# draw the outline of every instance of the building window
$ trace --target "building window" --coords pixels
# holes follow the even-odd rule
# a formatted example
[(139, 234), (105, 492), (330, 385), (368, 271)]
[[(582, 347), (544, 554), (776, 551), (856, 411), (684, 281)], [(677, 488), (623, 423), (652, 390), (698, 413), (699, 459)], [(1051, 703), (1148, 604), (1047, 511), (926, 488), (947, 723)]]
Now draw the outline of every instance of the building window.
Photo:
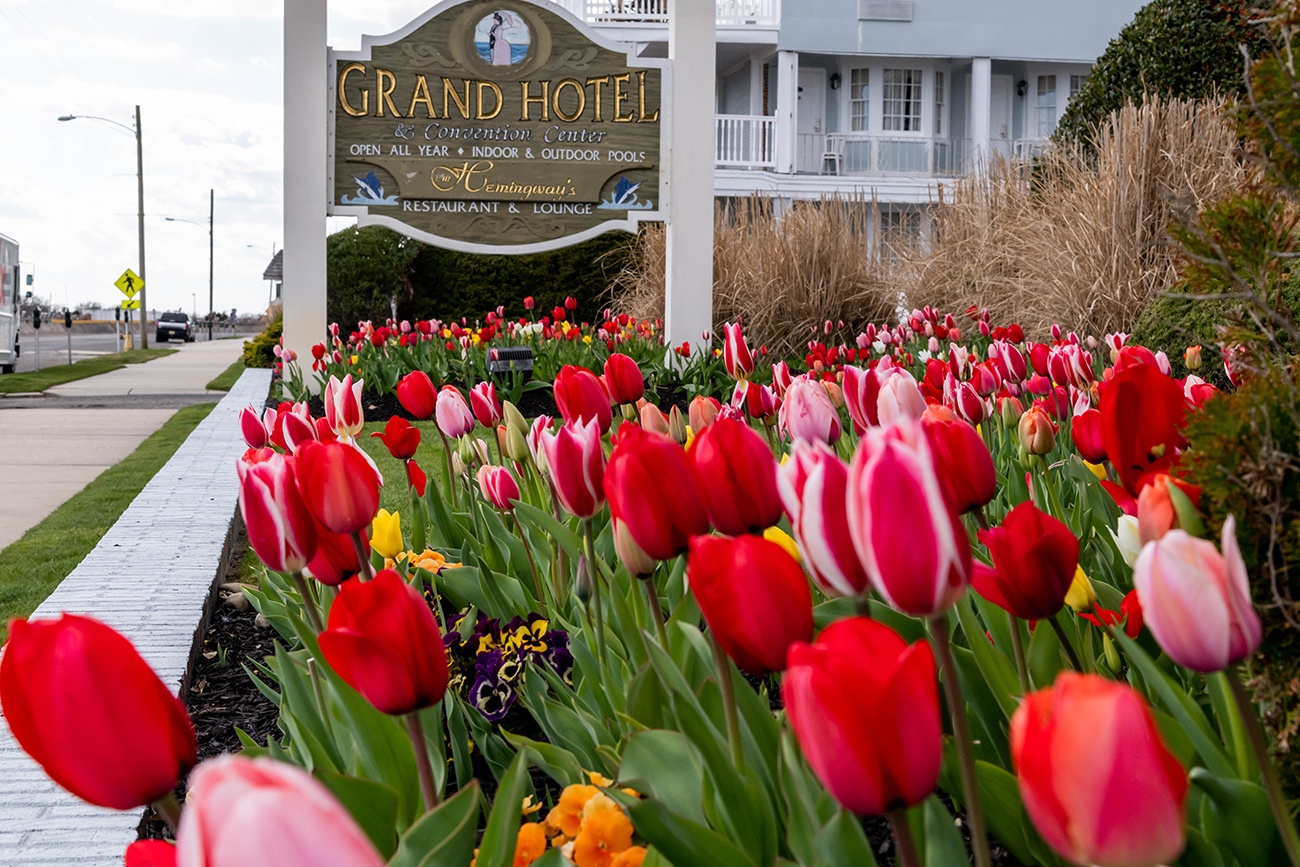
[(910, 132), (921, 131), (922, 81), (923, 71), (919, 69), (884, 69), (882, 101), (883, 119), (883, 130), (888, 131), (903, 131)]
[(1088, 79), (1088, 75), (1075, 75), (1070, 75), (1069, 96), (1071, 100), (1078, 94), (1086, 83)]
[(1037, 79), (1037, 101), (1036, 105), (1037, 123), (1037, 135), (1041, 138), (1049, 137), (1055, 131), (1057, 116), (1056, 75), (1039, 75)]
[(945, 73), (938, 70), (935, 74), (934, 96), (935, 112), (934, 135), (938, 137), (943, 136), (943, 120), (945, 105)]
[(850, 131), (867, 131), (869, 127), (868, 117), (869, 105), (869, 68), (853, 68), (850, 74), (850, 90), (849, 94), (850, 108)]

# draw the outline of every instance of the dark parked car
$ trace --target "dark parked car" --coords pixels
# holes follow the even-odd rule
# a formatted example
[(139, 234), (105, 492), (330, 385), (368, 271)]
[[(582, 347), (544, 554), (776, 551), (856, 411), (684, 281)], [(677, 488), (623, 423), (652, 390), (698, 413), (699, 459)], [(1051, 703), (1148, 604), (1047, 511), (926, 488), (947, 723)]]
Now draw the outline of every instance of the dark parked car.
[(161, 343), (177, 337), (187, 342), (193, 342), (195, 338), (189, 317), (184, 313), (167, 312), (162, 314), (157, 322), (155, 341)]

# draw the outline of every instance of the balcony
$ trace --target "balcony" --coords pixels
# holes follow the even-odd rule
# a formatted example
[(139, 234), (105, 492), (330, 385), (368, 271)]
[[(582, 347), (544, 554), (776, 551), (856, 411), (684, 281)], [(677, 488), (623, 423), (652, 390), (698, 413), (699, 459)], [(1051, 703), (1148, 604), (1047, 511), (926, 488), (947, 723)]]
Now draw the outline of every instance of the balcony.
[(717, 167), (757, 169), (774, 169), (776, 165), (776, 118), (764, 116), (717, 115), (715, 121), (715, 159)]
[[(669, 14), (669, 0), (552, 0), (575, 16), (594, 26), (628, 26), (667, 27)], [(770, 28), (780, 27), (780, 0), (716, 0), (716, 23), (719, 28), (765, 27)]]
[(969, 140), (905, 136), (890, 137), (864, 133), (828, 133), (824, 134), (799, 134), (798, 141), (797, 171), (854, 175), (900, 174), (918, 176), (947, 176), (959, 174), (964, 170), (969, 148)]

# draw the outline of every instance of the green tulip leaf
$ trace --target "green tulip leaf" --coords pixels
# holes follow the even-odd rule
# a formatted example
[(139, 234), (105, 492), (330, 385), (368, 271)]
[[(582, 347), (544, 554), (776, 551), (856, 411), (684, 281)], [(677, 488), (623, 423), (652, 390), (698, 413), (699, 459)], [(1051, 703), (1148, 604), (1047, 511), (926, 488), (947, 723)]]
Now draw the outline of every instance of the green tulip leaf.
[[(573, 867), (572, 862), (564, 857), (560, 849), (556, 848), (551, 848), (541, 857), (531, 863), (530, 867)], [(643, 863), (643, 867), (649, 863), (648, 859)]]
[(385, 859), (392, 856), (397, 846), (396, 825), (399, 803), (399, 794), (389, 786), (378, 782), (324, 771), (315, 775), (347, 810)]
[(517, 837), (522, 820), (522, 803), (532, 788), (525, 754), (519, 753), (510, 765), (495, 795), (482, 840), (476, 863), (477, 867), (512, 867)]
[(1062, 649), (1059, 637), (1054, 629), (1044, 621), (1040, 621), (1032, 633), (1026, 652), (1026, 660), (1032, 688), (1041, 689), (1051, 686), (1064, 666), (1062, 659)]
[(647, 799), (628, 809), (636, 831), (675, 865), (726, 865), (730, 867), (761, 867), (749, 855), (719, 833), (673, 812), (663, 803), (655, 799)]
[(581, 765), (571, 752), (553, 744), (534, 740), (501, 729), (502, 736), (513, 746), (525, 754), (530, 765), (538, 767), (559, 784), (563, 786), (584, 783)]
[(958, 865), (969, 865), (970, 861), (964, 842), (951, 814), (935, 795), (931, 795), (923, 802), (925, 867), (958, 867)]
[(703, 824), (705, 820), (702, 808), (703, 794), (703, 765), (699, 753), (683, 733), (675, 731), (654, 730), (634, 734), (628, 741), (617, 776), (620, 782), (660, 801), (671, 811), (691, 821)]
[(817, 833), (814, 844), (818, 867), (873, 867), (877, 864), (860, 822), (846, 811), (840, 810)]
[(581, 537), (551, 515), (525, 502), (517, 502), (516, 507), (516, 516), (529, 528), (535, 528), (562, 548), (569, 556), (575, 560), (584, 553), (584, 545)]
[(1271, 810), (1266, 792), (1256, 783), (1233, 778), (1219, 777), (1198, 766), (1189, 773), (1192, 784), (1206, 795), (1201, 800), (1201, 824), (1207, 839), (1228, 848), (1242, 865), (1284, 864), (1287, 859)]
[(469, 785), (422, 817), (403, 834), (396, 853), (389, 862), (389, 867), (464, 867), (473, 856), (480, 813), (480, 791), (477, 781), (472, 781)]

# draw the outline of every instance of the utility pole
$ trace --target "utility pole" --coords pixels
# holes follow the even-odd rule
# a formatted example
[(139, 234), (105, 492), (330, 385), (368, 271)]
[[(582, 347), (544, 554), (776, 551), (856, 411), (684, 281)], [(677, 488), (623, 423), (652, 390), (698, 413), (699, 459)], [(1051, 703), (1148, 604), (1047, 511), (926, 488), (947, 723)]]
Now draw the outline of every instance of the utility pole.
[(213, 324), (214, 314), (213, 291), (214, 256), (214, 190), (210, 188), (210, 215), (209, 224), (210, 246), (209, 279), (209, 302), (208, 325), (208, 338), (210, 342), (213, 338)]
[(147, 329), (148, 307), (146, 296), (145, 233), (142, 135), (140, 106), (136, 104), (135, 109), (135, 130), (137, 147), (138, 181), (138, 253), (140, 284), (140, 349), (148, 349)]

